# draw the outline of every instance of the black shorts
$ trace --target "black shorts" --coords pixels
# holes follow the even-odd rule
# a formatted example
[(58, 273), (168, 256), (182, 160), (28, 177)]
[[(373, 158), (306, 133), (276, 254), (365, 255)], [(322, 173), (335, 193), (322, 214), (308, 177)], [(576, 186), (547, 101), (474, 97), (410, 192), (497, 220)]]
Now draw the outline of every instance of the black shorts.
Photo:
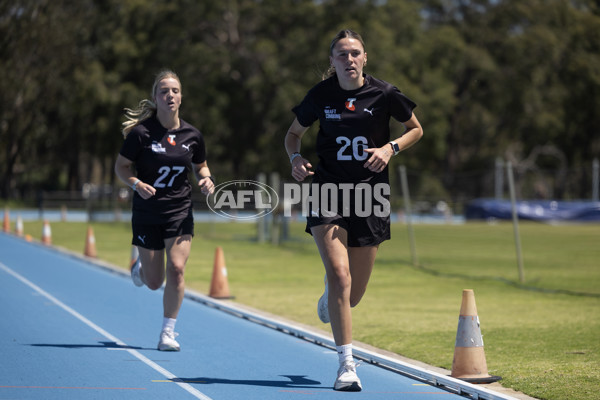
[(165, 239), (186, 235), (194, 236), (194, 225), (193, 216), (191, 213), (184, 219), (161, 224), (150, 224), (136, 223), (132, 221), (132, 229), (133, 235), (132, 244), (139, 247), (152, 250), (161, 250), (165, 248)]
[(379, 217), (375, 216), (361, 217), (352, 216), (346, 217), (337, 215), (332, 217), (321, 216), (317, 217), (312, 216), (307, 218), (306, 232), (312, 235), (311, 228), (319, 225), (332, 224), (339, 226), (347, 231), (348, 235), (348, 247), (359, 247), (376, 246), (386, 240), (390, 240), (390, 221), (389, 217)]
[[(359, 216), (355, 210), (354, 191), (350, 191), (349, 201), (348, 204), (343, 204), (341, 192), (338, 196), (338, 206), (335, 212), (319, 209), (315, 210), (309, 207), (307, 218), (306, 232), (312, 235), (311, 228), (321, 225), (331, 224), (339, 226), (347, 231), (348, 237), (348, 247), (359, 247), (376, 246), (386, 240), (390, 240), (391, 236), (390, 232), (389, 195), (382, 196), (388, 201), (388, 211), (379, 215), (375, 213), (369, 213), (365, 216), (363, 215)], [(331, 208), (331, 203), (327, 206)]]

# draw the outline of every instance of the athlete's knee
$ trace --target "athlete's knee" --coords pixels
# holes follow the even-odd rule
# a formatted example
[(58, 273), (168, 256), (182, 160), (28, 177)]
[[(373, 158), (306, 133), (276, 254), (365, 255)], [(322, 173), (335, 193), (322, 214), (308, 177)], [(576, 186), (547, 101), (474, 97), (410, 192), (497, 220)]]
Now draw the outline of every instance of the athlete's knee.
[(154, 278), (150, 279), (146, 278), (145, 283), (147, 287), (151, 290), (157, 290), (161, 288), (163, 284), (164, 280), (165, 279), (160, 279)]
[(164, 272), (161, 272), (160, 266), (154, 265), (149, 264), (142, 264), (141, 273), (142, 279), (146, 286), (151, 290), (157, 290), (161, 288), (165, 279)]
[(350, 299), (350, 304), (352, 308), (358, 305), (362, 299), (366, 291), (367, 287), (367, 283), (359, 279), (353, 280), (353, 286), (351, 290)]
[(364, 293), (358, 294), (360, 295), (356, 295), (353, 293), (351, 293), (350, 300), (350, 306), (352, 307), (356, 307), (360, 302), (362, 298)]
[(167, 280), (174, 283), (179, 284), (183, 284), (184, 280), (185, 263), (173, 262), (169, 262), (167, 265)]
[(336, 289), (342, 293), (348, 291), (350, 291), (352, 283), (351, 277), (349, 271), (343, 268), (335, 269), (332, 274), (331, 272), (331, 276), (328, 276), (328, 281), (330, 288), (336, 291)]

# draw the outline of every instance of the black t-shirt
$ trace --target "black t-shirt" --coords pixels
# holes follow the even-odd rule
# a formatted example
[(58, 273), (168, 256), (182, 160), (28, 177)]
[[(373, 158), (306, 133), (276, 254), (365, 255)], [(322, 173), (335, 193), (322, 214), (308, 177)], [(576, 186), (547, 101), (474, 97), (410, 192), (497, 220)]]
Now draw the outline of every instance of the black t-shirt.
[(389, 183), (388, 168), (380, 173), (373, 172), (363, 166), (370, 155), (363, 150), (367, 148), (381, 147), (390, 141), (389, 121), (391, 116), (400, 122), (407, 122), (412, 116), (412, 111), (417, 105), (391, 84), (368, 75), (364, 75), (364, 85), (356, 90), (347, 91), (340, 87), (336, 76), (327, 79), (314, 86), (299, 105), (292, 109), (302, 127), (308, 127), (318, 119), (320, 123), (316, 146), (319, 163), (316, 169), (313, 182), (351, 183), (366, 182), (374, 183), (379, 182)]
[(145, 201), (136, 191), (133, 200), (133, 221), (151, 224), (175, 221), (187, 217), (191, 211), (192, 207), (191, 194), (192, 188), (187, 176), (192, 169), (192, 163), (199, 164), (206, 160), (206, 153), (204, 140), (200, 131), (180, 118), (180, 126), (177, 130), (167, 131), (154, 116), (134, 127), (126, 137), (120, 152), (122, 156), (134, 162), (137, 173), (137, 178), (156, 189), (156, 194)]

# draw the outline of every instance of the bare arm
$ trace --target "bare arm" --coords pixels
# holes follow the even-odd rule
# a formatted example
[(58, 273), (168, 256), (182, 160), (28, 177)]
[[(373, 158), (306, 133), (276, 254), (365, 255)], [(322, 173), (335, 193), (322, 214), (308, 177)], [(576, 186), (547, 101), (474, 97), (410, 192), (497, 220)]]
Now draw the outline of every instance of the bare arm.
[[(305, 127), (300, 124), (296, 118), (292, 123), (285, 137), (284, 142), (287, 154), (291, 158), (295, 153), (299, 154), (301, 146), (301, 140), (304, 134), (308, 129), (310, 127)], [(307, 177), (314, 174), (314, 172), (309, 170), (312, 168), (311, 163), (300, 155), (294, 157), (291, 162), (292, 166), (292, 177), (298, 181), (302, 181)]]
[[(371, 154), (371, 155), (363, 167), (375, 172), (381, 172), (386, 167), (394, 153), (390, 144), (388, 143), (382, 147), (365, 149), (366, 152)], [(401, 136), (393, 141), (398, 144), (400, 151), (403, 151), (413, 145), (420, 140), (423, 135), (423, 130), (417, 118), (413, 113), (410, 119), (402, 124), (406, 127), (406, 132)]]
[(413, 145), (421, 139), (423, 135), (423, 130), (420, 123), (417, 118), (413, 113), (412, 118), (402, 124), (407, 128), (403, 135), (399, 138), (394, 141), (399, 145), (400, 151), (407, 149)]
[(206, 161), (202, 163), (198, 164), (193, 164), (193, 168), (194, 174), (198, 182), (198, 186), (200, 187), (203, 194), (207, 195), (213, 193), (215, 185), (211, 178), (211, 174)]
[(133, 162), (119, 154), (115, 163), (114, 171), (119, 179), (126, 184), (134, 189), (143, 199), (147, 199), (153, 196), (156, 191), (154, 187), (139, 180), (135, 175), (132, 170)]

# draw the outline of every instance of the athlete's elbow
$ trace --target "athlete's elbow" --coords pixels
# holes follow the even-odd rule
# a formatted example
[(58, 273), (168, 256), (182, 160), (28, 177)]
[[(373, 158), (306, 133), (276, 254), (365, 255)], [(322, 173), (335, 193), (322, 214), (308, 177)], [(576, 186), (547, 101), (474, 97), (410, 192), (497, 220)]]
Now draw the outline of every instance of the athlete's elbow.
[(424, 133), (423, 129), (420, 125), (418, 129), (417, 127), (416, 138), (417, 142), (419, 140), (423, 137)]

